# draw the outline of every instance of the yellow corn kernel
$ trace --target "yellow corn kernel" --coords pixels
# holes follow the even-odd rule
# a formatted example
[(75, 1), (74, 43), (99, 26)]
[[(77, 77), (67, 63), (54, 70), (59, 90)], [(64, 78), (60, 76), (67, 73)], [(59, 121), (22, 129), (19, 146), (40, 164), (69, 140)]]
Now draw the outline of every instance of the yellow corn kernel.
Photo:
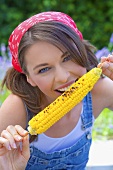
[(88, 92), (92, 90), (93, 87), (100, 77), (102, 72), (101, 68), (94, 68), (82, 76), (79, 80), (74, 83), (60, 96), (53, 102), (43, 110), (35, 116), (29, 121), (29, 125), (28, 130), (29, 131), (31, 135), (36, 135), (44, 132), (60, 119), (67, 113), (76, 105), (86, 96)]

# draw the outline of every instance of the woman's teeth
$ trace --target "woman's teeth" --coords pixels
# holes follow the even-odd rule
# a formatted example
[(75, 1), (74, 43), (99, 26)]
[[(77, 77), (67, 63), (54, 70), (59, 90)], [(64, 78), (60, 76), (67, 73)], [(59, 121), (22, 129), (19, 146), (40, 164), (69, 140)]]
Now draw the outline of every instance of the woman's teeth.
[(58, 91), (63, 92), (67, 90), (70, 86), (67, 87), (59, 89), (58, 90)]

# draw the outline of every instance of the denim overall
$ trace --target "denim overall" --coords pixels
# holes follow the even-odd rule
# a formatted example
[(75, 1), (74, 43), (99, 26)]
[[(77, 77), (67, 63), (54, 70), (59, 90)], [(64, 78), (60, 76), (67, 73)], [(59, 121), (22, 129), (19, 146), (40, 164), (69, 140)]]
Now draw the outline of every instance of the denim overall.
[[(92, 104), (91, 93), (89, 92), (85, 98), (83, 100), (83, 111), (81, 115), (82, 123), (82, 127), (81, 127), (84, 132), (84, 133), (76, 143), (72, 146), (68, 148), (64, 149), (60, 151), (56, 151), (51, 153), (45, 153), (32, 146), (30, 149), (30, 151), (31, 155), (25, 170), (85, 170), (87, 162), (88, 162), (89, 155), (89, 151), (92, 139), (91, 135), (91, 131), (89, 127), (93, 126), (92, 125), (93, 118), (92, 113)], [(87, 129), (88, 127), (89, 129)]]

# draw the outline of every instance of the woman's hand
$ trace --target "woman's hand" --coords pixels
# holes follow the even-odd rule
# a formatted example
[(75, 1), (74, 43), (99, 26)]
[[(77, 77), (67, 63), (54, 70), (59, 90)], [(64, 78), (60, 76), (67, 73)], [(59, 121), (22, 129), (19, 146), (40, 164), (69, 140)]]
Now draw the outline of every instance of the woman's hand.
[(102, 56), (101, 61), (98, 65), (98, 67), (101, 67), (102, 69), (103, 74), (110, 78), (112, 81), (113, 79), (113, 53), (111, 54), (109, 54), (108, 57), (103, 57)]
[(24, 130), (21, 126), (17, 125), (15, 126), (8, 126), (7, 129), (2, 131), (0, 139), (0, 169), (5, 170), (9, 169), (12, 170), (25, 170), (25, 168), (27, 164), (28, 160), (30, 156), (29, 145), (29, 141), (28, 132)]

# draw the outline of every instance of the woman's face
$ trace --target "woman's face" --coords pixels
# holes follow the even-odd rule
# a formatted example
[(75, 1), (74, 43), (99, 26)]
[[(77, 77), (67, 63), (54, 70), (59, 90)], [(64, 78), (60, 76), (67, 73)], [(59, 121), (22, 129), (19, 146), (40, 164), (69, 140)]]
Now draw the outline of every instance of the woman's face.
[(47, 98), (49, 103), (56, 99), (59, 95), (60, 95), (73, 83), (85, 73), (86, 73), (86, 69), (83, 67), (72, 61), (72, 60), (69, 53), (64, 49), (62, 51), (55, 46), (47, 42), (41, 41), (39, 41), (30, 47), (25, 54), (25, 60), (28, 72), (29, 72), (29, 76), (27, 78), (28, 82), (33, 86), (38, 86), (39, 89), (44, 93)]

